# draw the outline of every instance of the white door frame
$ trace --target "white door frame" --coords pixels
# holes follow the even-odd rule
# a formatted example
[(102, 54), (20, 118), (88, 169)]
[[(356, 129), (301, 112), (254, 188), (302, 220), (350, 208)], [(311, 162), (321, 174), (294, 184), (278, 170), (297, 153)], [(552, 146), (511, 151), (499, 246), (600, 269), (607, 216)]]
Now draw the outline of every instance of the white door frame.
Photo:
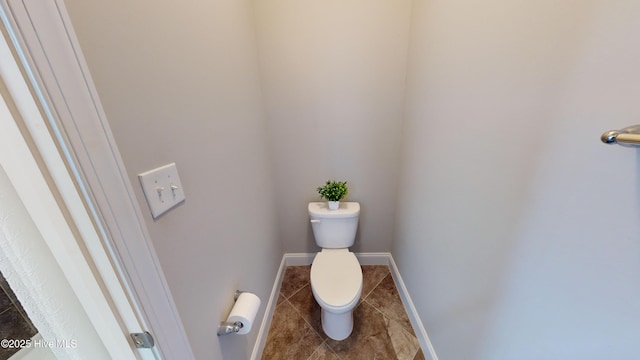
[[(120, 327), (118, 314), (109, 306), (109, 299), (102, 289), (79, 245), (78, 240), (65, 218), (64, 212), (59, 206), (25, 139), (22, 135), (7, 103), (12, 103), (5, 92), (0, 98), (0, 165), (2, 172), (0, 242), (0, 262), (2, 270), (30, 317), (46, 340), (55, 343), (59, 340), (73, 341), (78, 348), (68, 348), (64, 346), (51, 346), (51, 350), (61, 359), (80, 359), (87, 356), (97, 359), (136, 359), (135, 352), (128, 340), (127, 332)], [(90, 232), (91, 222), (78, 219), (82, 216), (77, 207), (68, 211), (74, 214), (74, 224), (83, 237), (92, 236)], [(4, 68), (6, 58), (6, 48), (2, 46), (0, 59)], [(25, 344), (21, 347), (42, 348), (37, 344)], [(60, 173), (55, 175), (60, 180), (64, 180)], [(104, 267), (100, 272), (105, 274)]]
[[(75, 341), (78, 347), (50, 346), (56, 356), (65, 359), (79, 359), (88, 356), (98, 359), (116, 358), (120, 359), (153, 358), (137, 352), (129, 339), (128, 332), (120, 323), (123, 319), (119, 313), (133, 313), (117, 301), (125, 295), (99, 242), (98, 236), (50, 135), (30, 94), (4, 38), (0, 36), (0, 75), (3, 87), (0, 91), (0, 165), (3, 172), (1, 238), (0, 260), (3, 272), (21, 298), (21, 302), (46, 340), (55, 343), (59, 340)], [(37, 149), (22, 135), (20, 127), (27, 127), (30, 136)], [(55, 186), (65, 205), (59, 203), (49, 186)], [(81, 244), (86, 244), (86, 249), (97, 262), (84, 256)], [(43, 159), (48, 169), (43, 170), (38, 166), (37, 158)], [(101, 284), (105, 286), (114, 297), (102, 290)], [(82, 309), (68, 307), (80, 304)], [(36, 349), (42, 344), (30, 344)], [(113, 300), (115, 309), (109, 304)], [(53, 185), (47, 178), (53, 179)]]
[[(59, 147), (72, 174), (81, 198), (100, 234), (99, 238), (108, 258), (113, 264), (134, 313), (131, 322), (152, 333), (165, 359), (194, 359), (194, 357), (183, 326), (161, 268), (118, 150), (64, 5), (61, 0), (0, 0), (0, 15), (29, 84), (46, 118), (43, 122), (52, 129), (51, 142)], [(49, 162), (45, 160), (50, 172), (54, 173)], [(35, 125), (30, 131), (36, 131), (39, 125)], [(40, 149), (42, 155), (48, 153)]]

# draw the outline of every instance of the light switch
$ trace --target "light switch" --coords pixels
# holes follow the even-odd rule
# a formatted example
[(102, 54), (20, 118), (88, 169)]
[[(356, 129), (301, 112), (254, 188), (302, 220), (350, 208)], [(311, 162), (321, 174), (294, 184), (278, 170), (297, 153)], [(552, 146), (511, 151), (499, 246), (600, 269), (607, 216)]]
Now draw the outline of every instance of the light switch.
[(171, 163), (155, 169), (147, 171), (138, 175), (141, 184), (147, 201), (153, 217), (155, 219), (162, 214), (166, 212), (181, 202), (185, 200), (184, 192), (180, 181), (175, 163)]

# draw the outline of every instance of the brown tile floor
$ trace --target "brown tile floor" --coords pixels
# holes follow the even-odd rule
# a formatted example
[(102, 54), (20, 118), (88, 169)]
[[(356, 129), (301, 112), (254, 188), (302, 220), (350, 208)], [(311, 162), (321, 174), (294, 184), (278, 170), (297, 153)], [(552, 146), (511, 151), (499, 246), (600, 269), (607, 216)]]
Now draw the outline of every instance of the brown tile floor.
[[(31, 322), (3, 275), (0, 272), (0, 339), (6, 339), (27, 340), (32, 338), (37, 332), (36, 328)], [(0, 347), (0, 360), (4, 360), (8, 359), (20, 349), (16, 348), (6, 348)]]
[(321, 310), (315, 301), (309, 284), (310, 266), (292, 266), (286, 268), (279, 296), (262, 356), (263, 360), (407, 360), (421, 360), (425, 359), (402, 303), (395, 285), (387, 266), (363, 266), (363, 290), (360, 302), (354, 310), (354, 328), (352, 334), (344, 341), (336, 341), (329, 338), (323, 333), (320, 317)]

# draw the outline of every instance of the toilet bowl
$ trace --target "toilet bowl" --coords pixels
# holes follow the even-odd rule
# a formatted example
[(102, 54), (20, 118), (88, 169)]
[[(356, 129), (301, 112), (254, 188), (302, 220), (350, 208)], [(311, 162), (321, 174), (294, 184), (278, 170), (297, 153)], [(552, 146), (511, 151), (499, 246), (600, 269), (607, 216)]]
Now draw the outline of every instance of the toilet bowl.
[(322, 249), (315, 257), (311, 266), (310, 283), (314, 298), (321, 308), (322, 327), (326, 335), (335, 340), (342, 340), (348, 337), (353, 329), (353, 310), (358, 304), (362, 291), (363, 280), (361, 267), (355, 255), (347, 249), (354, 244), (357, 229), (360, 207), (358, 203), (341, 203), (339, 210), (329, 210), (326, 203), (309, 203), (309, 213), (316, 242)]
[(321, 317), (323, 330), (329, 337), (335, 340), (343, 340), (349, 336), (353, 328), (353, 310), (358, 303), (362, 292), (363, 277), (360, 265), (354, 254), (346, 249), (324, 249), (316, 255), (312, 264), (310, 277), (311, 286), (314, 298), (321, 307)]

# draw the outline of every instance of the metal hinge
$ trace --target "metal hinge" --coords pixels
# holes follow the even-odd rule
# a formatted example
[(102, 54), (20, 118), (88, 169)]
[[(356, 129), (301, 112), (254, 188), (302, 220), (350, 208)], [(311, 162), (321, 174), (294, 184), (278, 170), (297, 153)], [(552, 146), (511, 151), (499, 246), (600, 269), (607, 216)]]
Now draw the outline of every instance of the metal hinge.
[(154, 345), (154, 339), (152, 335), (147, 331), (143, 332), (145, 333), (131, 333), (130, 335), (137, 349), (138, 348), (152, 348)]

